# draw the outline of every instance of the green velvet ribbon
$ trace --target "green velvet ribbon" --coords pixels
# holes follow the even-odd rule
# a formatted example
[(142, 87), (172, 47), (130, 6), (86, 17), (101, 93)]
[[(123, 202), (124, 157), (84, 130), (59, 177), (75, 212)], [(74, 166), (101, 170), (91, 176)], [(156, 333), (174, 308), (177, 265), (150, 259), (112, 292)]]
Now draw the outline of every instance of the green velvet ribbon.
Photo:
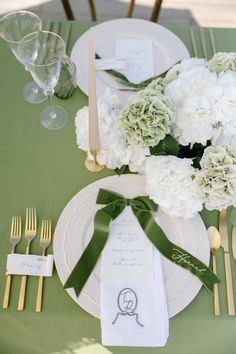
[(119, 194), (104, 189), (100, 189), (97, 197), (96, 204), (105, 204), (106, 206), (98, 210), (95, 215), (94, 222), (94, 231), (90, 241), (65, 283), (63, 288), (74, 288), (77, 297), (87, 281), (95, 266), (101, 254), (109, 235), (109, 223), (119, 216), (126, 206), (130, 206), (134, 214), (147, 237), (160, 252), (165, 257), (172, 262), (188, 270), (199, 278), (207, 289), (211, 292), (213, 292), (214, 283), (218, 283), (219, 279), (207, 266), (198, 259), (180, 247), (169, 241), (165, 234), (158, 224), (154, 220), (152, 213), (157, 211), (158, 206), (146, 196), (141, 196), (131, 199), (126, 198)]

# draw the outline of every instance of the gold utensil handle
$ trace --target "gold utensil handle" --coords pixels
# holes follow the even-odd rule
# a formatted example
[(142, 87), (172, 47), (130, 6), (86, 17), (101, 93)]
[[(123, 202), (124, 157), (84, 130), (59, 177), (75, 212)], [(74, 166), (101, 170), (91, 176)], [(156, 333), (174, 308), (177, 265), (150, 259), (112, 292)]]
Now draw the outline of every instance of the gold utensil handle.
[(20, 291), (19, 296), (18, 306), (18, 310), (21, 311), (24, 309), (25, 296), (26, 288), (27, 276), (25, 275), (23, 275), (21, 279)]
[(11, 275), (7, 275), (6, 280), (6, 282), (4, 294), (3, 305), (3, 309), (4, 309), (8, 308), (9, 304), (10, 289), (11, 285)]
[(38, 286), (37, 294), (36, 307), (36, 312), (40, 312), (41, 311), (42, 299), (43, 282), (43, 276), (41, 276), (39, 277)]
[(229, 253), (224, 253), (224, 262), (225, 268), (226, 284), (227, 300), (228, 310), (228, 314), (231, 315), (235, 315), (235, 311), (234, 300), (233, 292), (232, 275), (231, 268), (230, 257)]
[[(214, 284), (214, 314), (217, 316), (221, 315), (220, 314), (220, 308), (219, 297), (218, 284)], [(216, 263), (216, 259), (215, 254), (212, 254), (212, 267), (213, 271), (217, 276)]]

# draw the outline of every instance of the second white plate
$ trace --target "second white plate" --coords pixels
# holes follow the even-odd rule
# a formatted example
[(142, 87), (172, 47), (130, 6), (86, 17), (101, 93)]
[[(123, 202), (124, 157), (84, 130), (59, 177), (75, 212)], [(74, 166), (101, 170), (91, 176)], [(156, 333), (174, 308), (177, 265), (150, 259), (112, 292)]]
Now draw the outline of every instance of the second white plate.
[[(162, 26), (149, 21), (138, 19), (116, 19), (99, 24), (93, 27), (94, 47), (94, 51), (103, 58), (110, 58), (115, 56), (115, 43), (117, 39), (151, 39), (153, 43), (155, 76), (167, 70), (174, 64), (182, 59), (189, 57), (188, 50), (184, 44), (174, 33)], [(87, 31), (76, 41), (71, 53), (71, 58), (75, 63), (77, 68), (77, 72), (76, 76), (78, 85), (85, 94), (88, 94), (88, 59), (87, 55), (88, 31)], [(98, 94), (101, 95), (107, 87), (115, 88), (115, 81), (110, 75), (105, 72), (99, 71), (96, 72), (97, 90)], [(127, 96), (131, 94), (131, 92), (122, 92), (121, 90), (120, 95)]]
[[(61, 215), (57, 224), (54, 237), (54, 254), (57, 271), (61, 281), (64, 285), (65, 282), (92, 236), (94, 215), (100, 206), (96, 204), (96, 198), (99, 188), (105, 188), (119, 193), (129, 198), (135, 197), (139, 195), (145, 195), (145, 180), (143, 176), (135, 175), (123, 175), (104, 178), (93, 183), (83, 189), (74, 196), (66, 206)], [(209, 264), (209, 246), (207, 234), (205, 227), (200, 216), (188, 220), (172, 218), (159, 209), (157, 215), (163, 229), (170, 240), (188, 251), (205, 263)], [(169, 317), (172, 317), (185, 308), (196, 296), (202, 285), (199, 279), (186, 270), (163, 258), (164, 275), (167, 298)], [(100, 263), (99, 261), (78, 298), (73, 289), (67, 289), (67, 291), (74, 301), (91, 314), (100, 318)]]

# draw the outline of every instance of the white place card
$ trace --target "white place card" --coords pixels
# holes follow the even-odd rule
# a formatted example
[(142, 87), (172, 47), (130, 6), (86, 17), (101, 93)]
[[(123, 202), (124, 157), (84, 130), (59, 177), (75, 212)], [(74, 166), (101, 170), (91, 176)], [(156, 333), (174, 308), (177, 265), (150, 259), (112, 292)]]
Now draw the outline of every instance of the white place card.
[(48, 277), (52, 276), (53, 266), (53, 259), (54, 261), (53, 255), (41, 256), (36, 255), (14, 254), (9, 254), (7, 257), (7, 268), (6, 275), (10, 274), (15, 275), (26, 275), (41, 276)]
[(115, 49), (116, 57), (125, 59), (127, 63), (127, 66), (124, 73), (129, 80), (134, 83), (138, 83), (147, 79), (154, 76), (154, 72), (153, 53), (152, 41), (147, 39), (120, 39), (116, 41), (116, 47)]
[(126, 69), (127, 65), (126, 61), (124, 59), (114, 58), (108, 58), (104, 59), (96, 59), (95, 62), (95, 70), (122, 70)]

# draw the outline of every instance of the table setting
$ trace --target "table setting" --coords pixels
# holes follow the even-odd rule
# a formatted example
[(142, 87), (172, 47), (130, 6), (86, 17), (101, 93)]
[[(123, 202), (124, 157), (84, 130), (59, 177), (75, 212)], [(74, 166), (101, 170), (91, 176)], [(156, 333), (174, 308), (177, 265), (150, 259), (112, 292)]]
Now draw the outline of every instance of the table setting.
[[(0, 19), (1, 55), (2, 66), (0, 95), (2, 110), (2, 125), (0, 151), (2, 197), (0, 201), (1, 263), (1, 305), (2, 331), (0, 339), (2, 353), (86, 353), (200, 353), (234, 353), (236, 255), (235, 216), (236, 199), (235, 182), (236, 148), (234, 140), (236, 48), (234, 42), (235, 30), (176, 26), (164, 26), (137, 19), (118, 19), (97, 24), (86, 21), (60, 22), (40, 21), (27, 11), (22, 11), (19, 16), (32, 25), (33, 17), (38, 27), (23, 34), (23, 39), (7, 37), (13, 28), (12, 22), (5, 25), (7, 15)], [(30, 76), (51, 102), (30, 103), (21, 92)], [(11, 341), (10, 328), (16, 337)], [(13, 26), (20, 26), (18, 19)]]

